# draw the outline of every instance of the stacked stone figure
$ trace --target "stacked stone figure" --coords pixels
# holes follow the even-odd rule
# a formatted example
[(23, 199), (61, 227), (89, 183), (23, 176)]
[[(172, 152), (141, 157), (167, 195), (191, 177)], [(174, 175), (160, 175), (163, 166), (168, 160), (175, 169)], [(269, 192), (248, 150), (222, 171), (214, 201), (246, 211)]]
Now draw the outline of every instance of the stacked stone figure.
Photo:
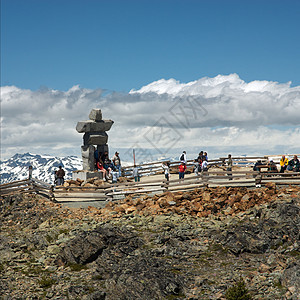
[(82, 121), (78, 122), (76, 128), (77, 132), (84, 133), (83, 140), (83, 146), (81, 146), (82, 157), (83, 163), (83, 170), (94, 171), (95, 167), (95, 155), (96, 148), (98, 153), (104, 153), (106, 150), (108, 153), (108, 144), (107, 146), (108, 136), (106, 131), (109, 131), (114, 122), (115, 121), (109, 120), (102, 120), (102, 113), (100, 109), (92, 109), (89, 115), (90, 120), (86, 121)]

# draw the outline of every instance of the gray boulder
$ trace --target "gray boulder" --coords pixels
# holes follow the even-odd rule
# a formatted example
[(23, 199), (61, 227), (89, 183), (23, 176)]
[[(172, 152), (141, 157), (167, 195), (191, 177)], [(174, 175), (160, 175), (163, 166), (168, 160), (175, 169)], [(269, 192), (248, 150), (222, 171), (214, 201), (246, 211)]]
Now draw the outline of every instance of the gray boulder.
[[(288, 265), (283, 274), (282, 281), (283, 285), (287, 287), (293, 287), (294, 291), (293, 294), (299, 296), (300, 294), (300, 263), (298, 262), (294, 262)], [(298, 299), (300, 298), (296, 298), (294, 299)]]
[(95, 121), (88, 120), (86, 121), (79, 121), (77, 124), (76, 128), (77, 132), (81, 133), (90, 132), (100, 132), (109, 131), (111, 128), (114, 122), (115, 121), (109, 120), (103, 120), (95, 122)]
[(83, 163), (83, 170), (94, 170), (95, 161), (94, 157), (95, 147), (92, 145), (83, 145), (85, 146), (81, 146), (82, 159)]
[(84, 134), (83, 139), (84, 145), (103, 145), (107, 143), (108, 139), (108, 135), (104, 132), (96, 132), (90, 133), (88, 132)]
[[(131, 233), (125, 230), (121, 230), (116, 227), (109, 225), (103, 225), (105, 226), (100, 226), (96, 229), (90, 232), (84, 232), (74, 239), (67, 244), (62, 253), (58, 258), (61, 262), (67, 263), (86, 264), (95, 261), (102, 253), (106, 249), (111, 247), (122, 248), (123, 245), (126, 244), (126, 250), (123, 251), (131, 252), (137, 248), (138, 246), (142, 245), (142, 241)], [(128, 241), (130, 241), (130, 246), (128, 245)]]
[(102, 114), (101, 109), (92, 109), (89, 115), (89, 119), (95, 121), (101, 121), (102, 119)]

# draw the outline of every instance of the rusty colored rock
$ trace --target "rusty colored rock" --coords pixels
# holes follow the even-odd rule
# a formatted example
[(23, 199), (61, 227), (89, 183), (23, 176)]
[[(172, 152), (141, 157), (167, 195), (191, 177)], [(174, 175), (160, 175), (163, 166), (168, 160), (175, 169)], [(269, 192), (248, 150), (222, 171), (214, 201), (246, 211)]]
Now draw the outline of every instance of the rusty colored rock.
[(271, 189), (276, 189), (276, 183), (274, 182), (269, 182), (265, 184), (266, 188)]
[(205, 202), (209, 202), (211, 199), (210, 193), (208, 192), (204, 192), (202, 196), (202, 197)]

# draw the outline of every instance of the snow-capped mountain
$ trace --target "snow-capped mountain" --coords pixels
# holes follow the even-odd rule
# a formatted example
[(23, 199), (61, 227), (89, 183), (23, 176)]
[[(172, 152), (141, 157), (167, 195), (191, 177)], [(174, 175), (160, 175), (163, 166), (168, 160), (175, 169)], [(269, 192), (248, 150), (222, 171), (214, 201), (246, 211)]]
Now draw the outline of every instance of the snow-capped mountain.
[(22, 180), (28, 178), (30, 164), (33, 168), (32, 177), (43, 181), (52, 184), (54, 181), (54, 171), (58, 169), (59, 165), (61, 165), (65, 171), (66, 174), (65, 179), (72, 179), (72, 171), (82, 169), (82, 163), (81, 159), (75, 156), (57, 157), (54, 156), (40, 155), (28, 153), (22, 154), (16, 154), (8, 160), (0, 162), (0, 170), (1, 184), (2, 184), (18, 180)]

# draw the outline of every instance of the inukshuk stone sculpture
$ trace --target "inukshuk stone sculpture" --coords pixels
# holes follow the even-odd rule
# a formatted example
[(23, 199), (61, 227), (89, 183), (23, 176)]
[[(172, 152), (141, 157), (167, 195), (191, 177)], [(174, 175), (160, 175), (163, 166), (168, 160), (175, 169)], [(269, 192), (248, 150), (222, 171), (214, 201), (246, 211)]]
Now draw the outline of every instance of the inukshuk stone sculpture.
[(109, 120), (102, 120), (102, 114), (101, 109), (92, 109), (89, 115), (90, 120), (86, 121), (81, 121), (77, 123), (76, 130), (80, 133), (84, 133), (83, 140), (83, 146), (81, 146), (81, 150), (83, 163), (83, 170), (94, 171), (95, 167), (95, 158), (94, 154), (97, 146), (98, 153), (104, 153), (106, 150), (108, 153), (108, 144), (107, 146), (108, 136), (106, 131), (109, 131), (114, 122), (115, 121)]

